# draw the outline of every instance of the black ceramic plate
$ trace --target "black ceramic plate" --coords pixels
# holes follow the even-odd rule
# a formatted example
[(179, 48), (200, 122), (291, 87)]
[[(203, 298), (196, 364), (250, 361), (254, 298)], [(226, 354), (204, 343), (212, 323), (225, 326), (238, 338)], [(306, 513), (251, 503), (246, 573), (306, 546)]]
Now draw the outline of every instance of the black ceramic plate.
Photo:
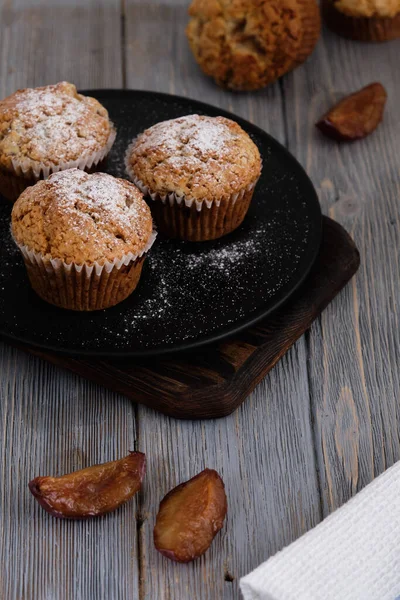
[(107, 171), (114, 175), (124, 177), (123, 157), (128, 143), (141, 131), (157, 122), (192, 113), (227, 116), (236, 120), (251, 136), (259, 148), (263, 159), (263, 169), (250, 210), (242, 226), (227, 237), (215, 241), (195, 244), (158, 239), (146, 261), (139, 286), (130, 298), (114, 308), (94, 313), (78, 313), (55, 308), (42, 301), (31, 291), (21, 258), (9, 235), (10, 204), (0, 200), (0, 332), (4, 337), (36, 347), (75, 355), (112, 356), (143, 356), (193, 348), (231, 335), (253, 324), (272, 312), (288, 298), (306, 277), (318, 252), (321, 232), (321, 213), (314, 187), (300, 165), (281, 145), (259, 128), (217, 108), (189, 99), (151, 92), (133, 91), (100, 90), (83, 92), (96, 97), (106, 106), (118, 130), (118, 136), (109, 159)]

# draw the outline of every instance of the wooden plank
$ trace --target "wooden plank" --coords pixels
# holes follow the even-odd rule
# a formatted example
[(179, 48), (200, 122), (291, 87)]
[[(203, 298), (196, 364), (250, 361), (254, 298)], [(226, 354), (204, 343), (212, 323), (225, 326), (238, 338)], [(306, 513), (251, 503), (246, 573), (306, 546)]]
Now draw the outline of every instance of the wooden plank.
[(137, 598), (138, 583), (135, 502), (131, 502), (118, 511), (102, 519), (83, 522), (63, 521), (52, 518), (39, 507), (28, 490), (28, 482), (36, 475), (59, 474), (123, 456), (136, 446), (134, 406), (120, 397), (84, 380), (1, 344), (0, 349), (0, 454), (0, 515), (0, 558), (2, 566), (2, 575), (0, 579), (0, 597), (6, 599), (77, 599), (102, 598), (105, 590), (108, 598)]
[(0, 66), (0, 93), (2, 97), (22, 87), (44, 85), (61, 80), (67, 80), (76, 84), (78, 88), (113, 87), (122, 87), (122, 61), (120, 0), (88, 0), (83, 3), (78, 0), (68, 0), (62, 3), (39, 0), (3, 0), (0, 6), (1, 11)]
[[(312, 329), (309, 340), (310, 350), (310, 378), (315, 426), (315, 439), (323, 498), (324, 515), (334, 510), (400, 457), (399, 429), (400, 423), (398, 400), (400, 394), (398, 364), (400, 342), (398, 322), (400, 290), (398, 257), (399, 237), (399, 181), (400, 123), (398, 119), (398, 99), (400, 87), (400, 74), (398, 68), (398, 42), (380, 45), (352, 43), (324, 30), (324, 36), (310, 62), (286, 79), (284, 85), (288, 118), (289, 146), (306, 168), (320, 192), (323, 209), (351, 232), (361, 252), (361, 270), (352, 285), (332, 303)], [(374, 134), (359, 143), (340, 145), (322, 137), (313, 126), (318, 117), (325, 112), (338, 97), (356, 90), (373, 81), (381, 81), (387, 88), (389, 97), (384, 122)]]
[[(299, 363), (305, 363), (304, 343), (298, 342), (292, 351), (285, 356), (279, 367), (270, 374), (237, 412), (222, 420), (202, 422), (189, 422), (167, 419), (146, 408), (139, 407), (139, 446), (147, 452), (149, 464), (144, 490), (145, 505), (141, 506), (142, 525), (140, 529), (141, 569), (141, 599), (172, 598), (230, 599), (238, 597), (238, 579), (272, 554), (318, 522), (320, 514), (309, 418), (307, 378), (299, 376)], [(206, 467), (216, 468), (225, 481), (228, 499), (228, 515), (225, 527), (207, 554), (191, 565), (176, 565), (155, 552), (152, 536), (155, 518), (155, 508), (165, 493), (180, 482), (188, 479)]]
[[(197, 598), (203, 600), (238, 598), (238, 578), (320, 520), (320, 507), (311, 430), (306, 345), (302, 338), (236, 413), (221, 421), (199, 422), (180, 422), (168, 419), (146, 408), (138, 407), (140, 448), (148, 454), (150, 475), (146, 480), (144, 493), (145, 503), (140, 506), (143, 524), (140, 529), (141, 567), (141, 599)], [(187, 0), (149, 0), (145, 3), (134, 0), (126, 0), (126, 43), (127, 87), (156, 90), (197, 98), (232, 111), (258, 124), (280, 140), (285, 142), (285, 126), (280, 85), (276, 85), (256, 94), (233, 94), (219, 89), (201, 73), (190, 52), (183, 32), (187, 21)], [(208, 553), (191, 565), (175, 565), (157, 554), (153, 546), (154, 507), (166, 492), (178, 483), (189, 478), (206, 466), (216, 468), (226, 481), (229, 506), (226, 526)]]
[[(0, 515), (0, 560), (3, 568), (0, 583), (0, 597), (9, 600), (71, 600), (86, 600), (94, 598), (137, 598), (139, 577), (137, 560), (136, 501), (131, 502), (116, 513), (103, 519), (84, 522), (63, 522), (52, 518), (37, 505), (27, 487), (28, 481), (38, 474), (60, 474), (95, 463), (119, 458), (137, 446), (134, 405), (119, 396), (0, 343)], [(82, 88), (122, 86), (122, 68), (119, 0), (89, 0), (84, 3), (75, 0), (49, 3), (42, 0), (5, 0), (0, 7), (0, 92), (2, 97), (20, 87), (50, 83), (65, 79), (72, 81)]]

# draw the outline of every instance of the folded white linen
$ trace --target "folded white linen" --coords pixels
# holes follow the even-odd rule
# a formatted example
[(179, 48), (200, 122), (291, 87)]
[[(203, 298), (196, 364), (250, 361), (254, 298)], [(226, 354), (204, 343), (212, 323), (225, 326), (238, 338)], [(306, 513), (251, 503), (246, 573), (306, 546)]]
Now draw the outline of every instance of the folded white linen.
[(320, 524), (241, 579), (240, 585), (245, 600), (400, 600), (400, 462), (398, 462)]

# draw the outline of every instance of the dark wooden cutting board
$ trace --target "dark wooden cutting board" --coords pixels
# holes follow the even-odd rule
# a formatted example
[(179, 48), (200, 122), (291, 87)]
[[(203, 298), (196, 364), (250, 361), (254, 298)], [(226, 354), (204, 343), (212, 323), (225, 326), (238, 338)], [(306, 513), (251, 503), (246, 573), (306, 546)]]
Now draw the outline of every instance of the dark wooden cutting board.
[(335, 221), (324, 216), (322, 243), (320, 252), (310, 274), (302, 286), (288, 302), (272, 316), (250, 329), (229, 340), (205, 347), (195, 352), (142, 360), (133, 359), (115, 360), (76, 359), (23, 347), (34, 354), (125, 395), (136, 402), (144, 404), (173, 417), (194, 419), (223, 417), (234, 411), (246, 398), (258, 383), (306, 330), (357, 271), (359, 264), (359, 253), (348, 233)]

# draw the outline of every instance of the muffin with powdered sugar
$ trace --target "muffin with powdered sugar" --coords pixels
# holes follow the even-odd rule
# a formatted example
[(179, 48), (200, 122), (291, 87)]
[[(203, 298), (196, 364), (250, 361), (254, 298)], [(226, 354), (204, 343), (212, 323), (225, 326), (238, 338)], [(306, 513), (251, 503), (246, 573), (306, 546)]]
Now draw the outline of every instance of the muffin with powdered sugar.
[(243, 129), (235, 122), (223, 117), (200, 116), (195, 114), (159, 123), (143, 132), (129, 147), (126, 156), (127, 173), (140, 189), (152, 199), (151, 208), (158, 228), (168, 236), (193, 241), (200, 241), (218, 238), (236, 229), (242, 222), (248, 210), (261, 169), (261, 158), (257, 147)]
[(47, 177), (52, 173), (71, 168), (79, 168), (90, 172), (98, 169), (110, 150), (115, 139), (116, 133), (107, 111), (96, 99), (78, 94), (75, 85), (65, 82), (32, 89), (21, 89), (0, 102), (0, 193), (11, 200), (15, 200), (24, 189)]
[(14, 205), (12, 213), (12, 233), (15, 241), (22, 253), (32, 287), (42, 299), (60, 307), (80, 311), (99, 310), (117, 304), (129, 296), (138, 284), (145, 256), (155, 238), (150, 211), (140, 191), (130, 182), (101, 173), (88, 174), (76, 168), (55, 174), (25, 190)]

